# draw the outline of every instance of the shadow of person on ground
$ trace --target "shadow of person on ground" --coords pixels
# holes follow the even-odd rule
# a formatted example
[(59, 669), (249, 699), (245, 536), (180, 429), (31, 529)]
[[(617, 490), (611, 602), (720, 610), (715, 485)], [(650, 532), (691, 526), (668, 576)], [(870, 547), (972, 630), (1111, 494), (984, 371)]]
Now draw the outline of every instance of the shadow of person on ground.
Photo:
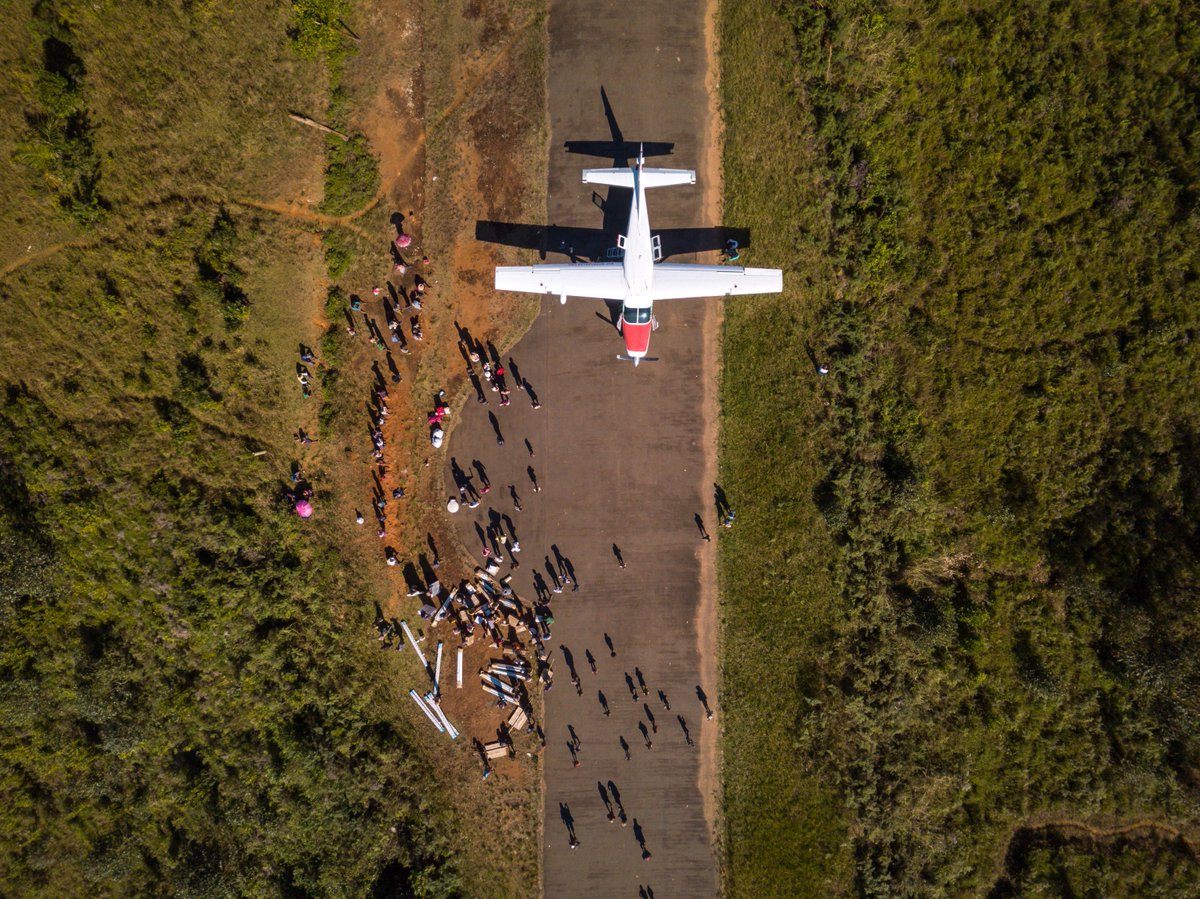
[(560, 817), (572, 838), (574, 835), (574, 820), (568, 804), (564, 802), (560, 802)]
[(577, 673), (575, 668), (573, 655), (569, 648), (564, 645), (560, 645), (560, 651), (562, 652), (564, 660), (568, 668), (570, 674), (573, 678), (577, 676)]

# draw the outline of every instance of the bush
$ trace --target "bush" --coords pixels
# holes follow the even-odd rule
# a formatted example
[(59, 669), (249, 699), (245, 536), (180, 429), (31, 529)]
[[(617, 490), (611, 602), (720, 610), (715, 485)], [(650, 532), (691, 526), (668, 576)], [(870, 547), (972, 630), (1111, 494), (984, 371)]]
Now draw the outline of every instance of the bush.
[(329, 330), (336, 331), (343, 316), (348, 307), (348, 298), (344, 289), (334, 284), (328, 290), (324, 309), (326, 317), (330, 323)]
[(187, 399), (200, 404), (206, 403), (219, 399), (219, 395), (213, 389), (210, 376), (206, 365), (201, 357), (195, 353), (188, 353), (181, 358), (178, 365), (178, 378), (181, 394)]
[(249, 299), (239, 283), (242, 273), (234, 261), (240, 243), (235, 222), (226, 209), (222, 208), (218, 213), (195, 256), (201, 294), (214, 300), (217, 304), (227, 329), (233, 330), (241, 326), (249, 316)]
[(71, 45), (71, 29), (52, 3), (39, 3), (36, 9), (35, 31), (43, 36), (43, 67), (35, 73), (34, 94), (35, 107), (25, 114), (31, 133), (15, 145), (14, 160), (37, 171), (58, 197), (59, 205), (82, 225), (95, 225), (107, 215), (108, 205), (99, 191), (101, 164), (92, 144), (91, 127), (83, 93), (85, 70), (83, 63)]
[(329, 231), (324, 234), (323, 239), (326, 265), (329, 277), (333, 280), (340, 279), (348, 272), (354, 257), (354, 250), (351, 242), (344, 233), (337, 231)]
[(320, 207), (323, 212), (333, 215), (346, 215), (362, 209), (373, 199), (379, 189), (380, 177), (377, 160), (370, 150), (367, 139), (363, 135), (355, 134), (347, 142), (331, 136), (327, 139), (327, 156), (324, 197)]
[(301, 57), (310, 59), (319, 56), (335, 55), (344, 48), (345, 38), (341, 23), (349, 13), (349, 0), (292, 0), (293, 14), (289, 36), (297, 52)]

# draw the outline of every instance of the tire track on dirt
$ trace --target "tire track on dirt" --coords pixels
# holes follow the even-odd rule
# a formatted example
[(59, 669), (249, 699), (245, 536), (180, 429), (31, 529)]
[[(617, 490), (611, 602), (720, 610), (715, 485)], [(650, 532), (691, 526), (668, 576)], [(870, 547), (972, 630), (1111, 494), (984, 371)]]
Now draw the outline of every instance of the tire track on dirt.
[[(510, 38), (473, 77), (469, 78), (448, 104), (428, 121), (399, 162), (398, 170), (407, 171), (426, 144), (428, 131), (454, 114), (510, 54), (517, 42), (539, 18), (532, 14), (516, 30)], [(382, 183), (371, 199), (356, 211), (338, 216), (311, 211), (283, 202), (264, 201), (251, 198), (235, 198), (228, 202), (318, 224), (341, 226), (353, 231), (369, 241), (375, 238), (354, 223), (373, 209), (383, 200), (399, 178), (394, 178)]]
[(538, 15), (530, 15), (522, 24), (517, 27), (508, 41), (494, 53), (492, 57), (475, 76), (468, 78), (463, 88), (459, 90), (449, 103), (430, 120), (426, 127), (439, 124), (456, 111), (480, 86), (487, 77), (491, 75), (508, 56), (517, 42), (538, 19)]

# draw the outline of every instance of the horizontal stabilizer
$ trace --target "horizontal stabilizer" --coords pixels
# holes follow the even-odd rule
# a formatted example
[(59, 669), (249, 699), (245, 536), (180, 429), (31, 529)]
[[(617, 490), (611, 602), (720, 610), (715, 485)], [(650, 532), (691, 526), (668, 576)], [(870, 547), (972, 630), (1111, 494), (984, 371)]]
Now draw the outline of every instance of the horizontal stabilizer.
[(674, 143), (661, 142), (613, 141), (565, 141), (564, 148), (569, 153), (602, 157), (615, 161), (635, 159), (640, 156), (645, 157), (672, 155)]
[[(695, 184), (696, 178), (694, 170), (651, 168), (641, 168), (639, 176), (642, 186), (646, 189), (665, 186)], [(633, 189), (635, 169), (629, 168), (610, 168), (608, 169), (584, 169), (582, 175), (583, 184), (602, 184)]]

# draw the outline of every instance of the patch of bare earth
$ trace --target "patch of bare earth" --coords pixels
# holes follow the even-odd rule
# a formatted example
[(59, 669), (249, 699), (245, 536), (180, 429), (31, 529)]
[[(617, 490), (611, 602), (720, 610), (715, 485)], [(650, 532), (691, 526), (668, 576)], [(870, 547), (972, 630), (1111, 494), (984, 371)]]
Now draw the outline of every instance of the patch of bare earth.
[[(456, 55), (450, 72), (437, 70), (438, 56), (429, 50), (418, 7), (379, 3), (368, 5), (354, 25), (361, 39), (348, 78), (353, 96), (363, 97), (352, 123), (367, 136), (381, 163), (380, 208), (353, 220), (378, 250), (378, 258), (351, 275), (362, 283), (350, 289), (371, 306), (373, 286), (411, 287), (414, 274), (391, 271), (392, 215), (402, 213), (404, 230), (413, 236), (410, 262), (428, 254), (431, 264), (414, 268), (432, 284), (421, 312), (422, 342), (409, 341), (410, 355), (394, 353), (403, 381), (389, 387), (385, 470), (380, 472), (371, 458), (365, 418), (350, 440), (321, 448), (330, 461), (333, 492), (341, 498), (344, 543), (376, 586), (383, 614), (408, 621), (425, 638), (423, 648), (432, 661), (438, 640), (444, 640), (443, 709), (463, 735), (455, 744), (437, 734), (403, 693), (430, 686), (411, 653), (392, 653), (397, 704), (427, 748), (432, 776), (443, 784), (454, 814), (455, 844), (468, 895), (532, 895), (538, 891), (538, 743), (532, 735), (516, 739), (517, 757), (493, 763), (493, 775), (484, 782), (471, 741), (492, 741), (509, 710), (498, 710), (481, 690), (476, 672), (499, 654), (479, 638), (464, 650), (464, 688), (454, 687), (459, 639), (446, 623), (430, 629), (415, 615), (419, 601), (408, 597), (401, 568), (385, 566), (383, 547), (394, 546), (402, 561), (433, 558), (430, 537), (441, 559), (436, 574), (447, 589), (472, 573), (476, 560), (457, 544), (447, 519), (439, 453), (430, 446), (426, 420), (436, 390), (442, 387), (456, 412), (470, 389), (459, 347), (459, 327), (503, 350), (514, 343), (532, 319), (534, 305), (512, 297), (496, 299), (491, 270), (501, 260), (498, 248), (475, 241), (475, 220), (542, 215), (545, 177), (541, 89), (533, 97), (510, 97), (503, 87), (521, 76), (520, 60), (532, 42), (543, 38), (530, 15), (510, 16), (506, 3), (469, 3), (460, 21), (449, 12), (441, 24), (469, 49)], [(362, 333), (346, 354), (339, 395), (364, 406), (370, 398), (373, 362), (386, 372), (381, 353), (366, 346)], [(403, 486), (408, 496), (387, 505), (387, 538), (377, 539), (369, 502), (376, 483), (389, 498), (394, 487)], [(439, 109), (426, 108), (431, 81), (448, 78), (455, 87), (450, 102)], [(452, 136), (452, 165), (430, 162), (429, 135)], [(366, 526), (352, 524), (356, 508), (367, 517)], [(444, 208), (430, 209), (433, 196)]]

